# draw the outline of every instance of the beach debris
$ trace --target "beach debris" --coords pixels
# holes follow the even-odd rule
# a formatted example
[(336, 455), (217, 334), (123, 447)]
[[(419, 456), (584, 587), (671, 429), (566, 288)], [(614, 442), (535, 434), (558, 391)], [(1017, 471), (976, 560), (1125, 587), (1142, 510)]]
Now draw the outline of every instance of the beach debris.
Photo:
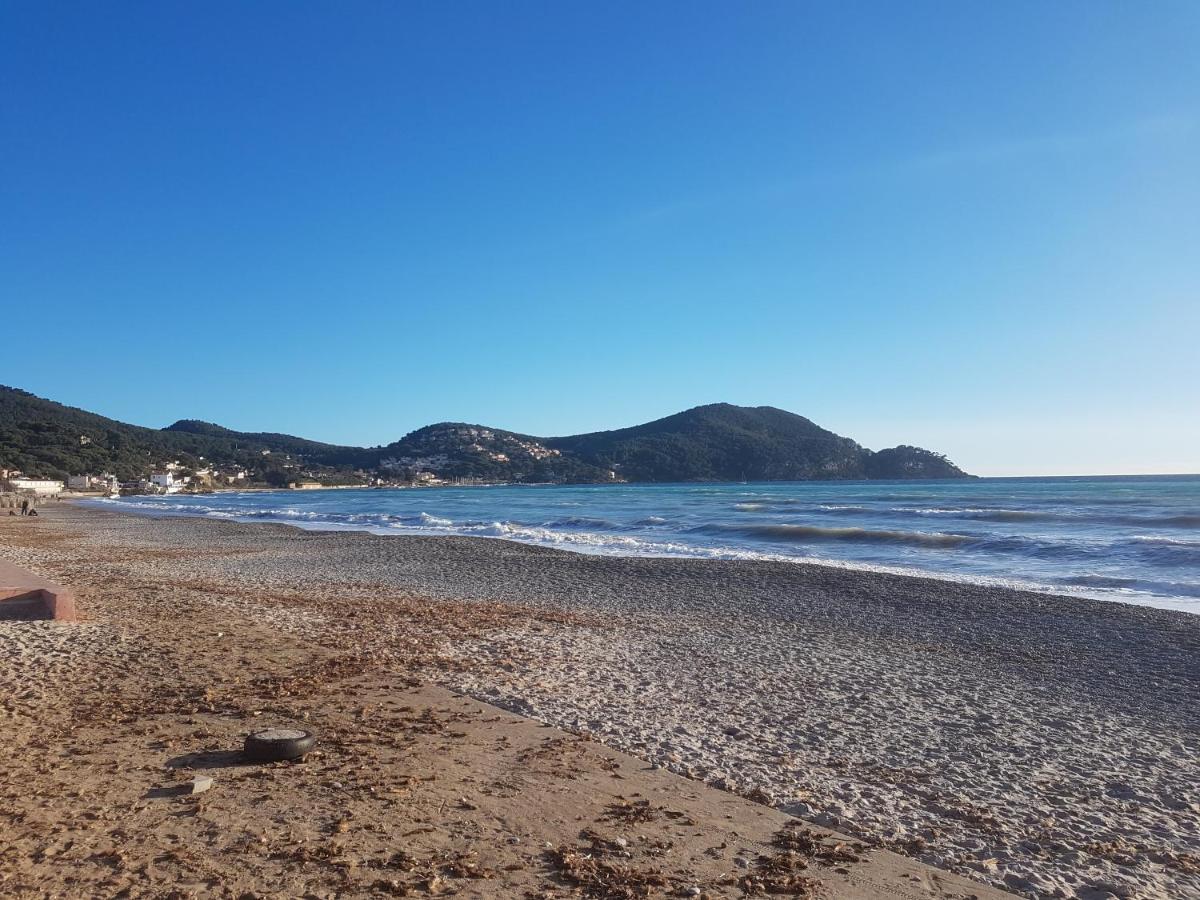
[(390, 869), (402, 873), (408, 877), (383, 879), (374, 882), (372, 886), (376, 892), (409, 897), (415, 890), (427, 894), (455, 893), (451, 879), (464, 879), (485, 880), (495, 877), (495, 870), (481, 864), (473, 852), (442, 850), (425, 859), (421, 859), (402, 850), (383, 861), (368, 863), (368, 867)]
[(244, 744), (244, 753), (247, 758), (258, 761), (280, 761), (298, 759), (311, 751), (315, 744), (315, 737), (311, 731), (287, 728), (270, 728), (250, 734), (246, 738)]
[(473, 852), (464, 852), (444, 851), (435, 858), (436, 864), (440, 865), (442, 874), (455, 878), (480, 879), (489, 879), (495, 876), (494, 869), (481, 865)]
[(663, 813), (667, 818), (672, 820), (675, 824), (683, 826), (695, 826), (696, 822), (686, 813), (682, 811), (664, 809)]
[[(769, 855), (760, 855), (754, 861), (752, 870), (737, 879), (736, 883), (746, 895), (772, 894), (807, 898), (816, 897), (820, 882), (804, 874), (811, 864), (836, 867), (836, 871), (846, 873), (845, 865), (861, 861), (865, 847), (861, 844), (834, 840), (811, 829), (800, 822), (790, 822), (775, 834), (771, 843), (779, 850)], [(739, 856), (735, 861), (741, 869), (749, 867), (749, 861)]]
[(588, 849), (591, 854), (597, 856), (615, 856), (627, 858), (631, 857), (628, 847), (629, 843), (627, 839), (619, 837), (611, 838), (604, 835), (591, 828), (585, 828), (580, 834), (580, 838), (589, 842), (590, 846)]
[(807, 861), (813, 861), (824, 866), (839, 866), (860, 862), (866, 849), (864, 845), (856, 842), (836, 841), (830, 843), (828, 838), (798, 822), (789, 822), (776, 833), (772, 841), (774, 846), (784, 851), (797, 854)]
[(745, 795), (746, 799), (759, 804), (770, 806), (774, 806), (774, 798), (766, 791), (761, 787), (755, 787)]
[(190, 794), (194, 795), (203, 793), (212, 788), (215, 782), (213, 778), (209, 776), (195, 776), (188, 785)]
[(649, 895), (652, 889), (666, 889), (674, 886), (673, 880), (656, 870), (642, 870), (629, 865), (608, 861), (586, 850), (564, 846), (548, 850), (547, 856), (561, 878), (578, 888), (582, 896), (596, 900), (631, 900)]
[(657, 818), (657, 813), (651, 806), (647, 799), (631, 801), (622, 798), (606, 807), (606, 811), (602, 819), (630, 824), (650, 822)]
[(816, 896), (821, 882), (802, 873), (808, 868), (808, 861), (799, 854), (789, 851), (785, 851), (768, 856), (758, 856), (754, 869), (737, 880), (737, 885), (747, 895), (767, 894), (811, 898)]

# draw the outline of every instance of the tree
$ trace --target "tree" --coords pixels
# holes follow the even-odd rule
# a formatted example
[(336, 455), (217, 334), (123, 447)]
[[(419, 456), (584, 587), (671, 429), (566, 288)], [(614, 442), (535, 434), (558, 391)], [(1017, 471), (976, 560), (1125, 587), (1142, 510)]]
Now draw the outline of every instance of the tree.
[(280, 488), (287, 488), (292, 479), (291, 475), (287, 472), (281, 469), (270, 469), (264, 472), (263, 479), (269, 486)]

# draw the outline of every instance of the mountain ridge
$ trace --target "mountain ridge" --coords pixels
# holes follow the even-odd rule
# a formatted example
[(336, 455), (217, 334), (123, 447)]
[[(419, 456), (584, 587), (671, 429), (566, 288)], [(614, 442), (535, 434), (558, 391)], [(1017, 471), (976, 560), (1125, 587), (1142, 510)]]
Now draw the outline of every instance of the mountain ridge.
[(442, 477), (501, 481), (566, 483), (954, 478), (973, 478), (940, 454), (907, 444), (874, 452), (797, 414), (769, 406), (744, 407), (726, 403), (705, 404), (639, 425), (575, 435), (540, 437), (473, 423), (441, 422), (419, 428), (386, 446), (366, 448), (332, 444), (274, 432), (241, 432), (199, 419), (181, 419), (161, 429), (131, 425), (13, 388), (0, 386), (0, 468), (19, 468), (31, 474), (57, 476), (109, 470), (122, 477), (136, 477), (168, 460), (249, 468), (258, 474), (281, 469), (318, 477), (367, 473), (398, 479), (426, 471)]

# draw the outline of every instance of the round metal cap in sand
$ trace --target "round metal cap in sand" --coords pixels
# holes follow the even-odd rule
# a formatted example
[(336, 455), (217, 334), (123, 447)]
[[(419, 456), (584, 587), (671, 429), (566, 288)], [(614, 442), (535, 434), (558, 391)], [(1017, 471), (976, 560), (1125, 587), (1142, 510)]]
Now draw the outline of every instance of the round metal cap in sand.
[(251, 734), (245, 739), (244, 752), (248, 758), (261, 761), (276, 761), (296, 759), (310, 752), (315, 744), (315, 737), (312, 732), (298, 729), (284, 728), (270, 728)]
[(257, 732), (251, 736), (258, 740), (271, 741), (292, 740), (303, 738), (308, 732), (296, 729), (277, 728), (273, 728)]

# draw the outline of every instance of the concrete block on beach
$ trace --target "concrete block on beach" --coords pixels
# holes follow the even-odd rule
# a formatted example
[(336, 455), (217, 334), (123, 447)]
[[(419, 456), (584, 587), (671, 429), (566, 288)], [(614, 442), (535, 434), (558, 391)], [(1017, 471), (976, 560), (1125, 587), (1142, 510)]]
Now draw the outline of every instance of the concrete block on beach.
[(72, 621), (77, 619), (74, 598), (69, 590), (4, 560), (0, 560), (0, 619), (49, 619)]

